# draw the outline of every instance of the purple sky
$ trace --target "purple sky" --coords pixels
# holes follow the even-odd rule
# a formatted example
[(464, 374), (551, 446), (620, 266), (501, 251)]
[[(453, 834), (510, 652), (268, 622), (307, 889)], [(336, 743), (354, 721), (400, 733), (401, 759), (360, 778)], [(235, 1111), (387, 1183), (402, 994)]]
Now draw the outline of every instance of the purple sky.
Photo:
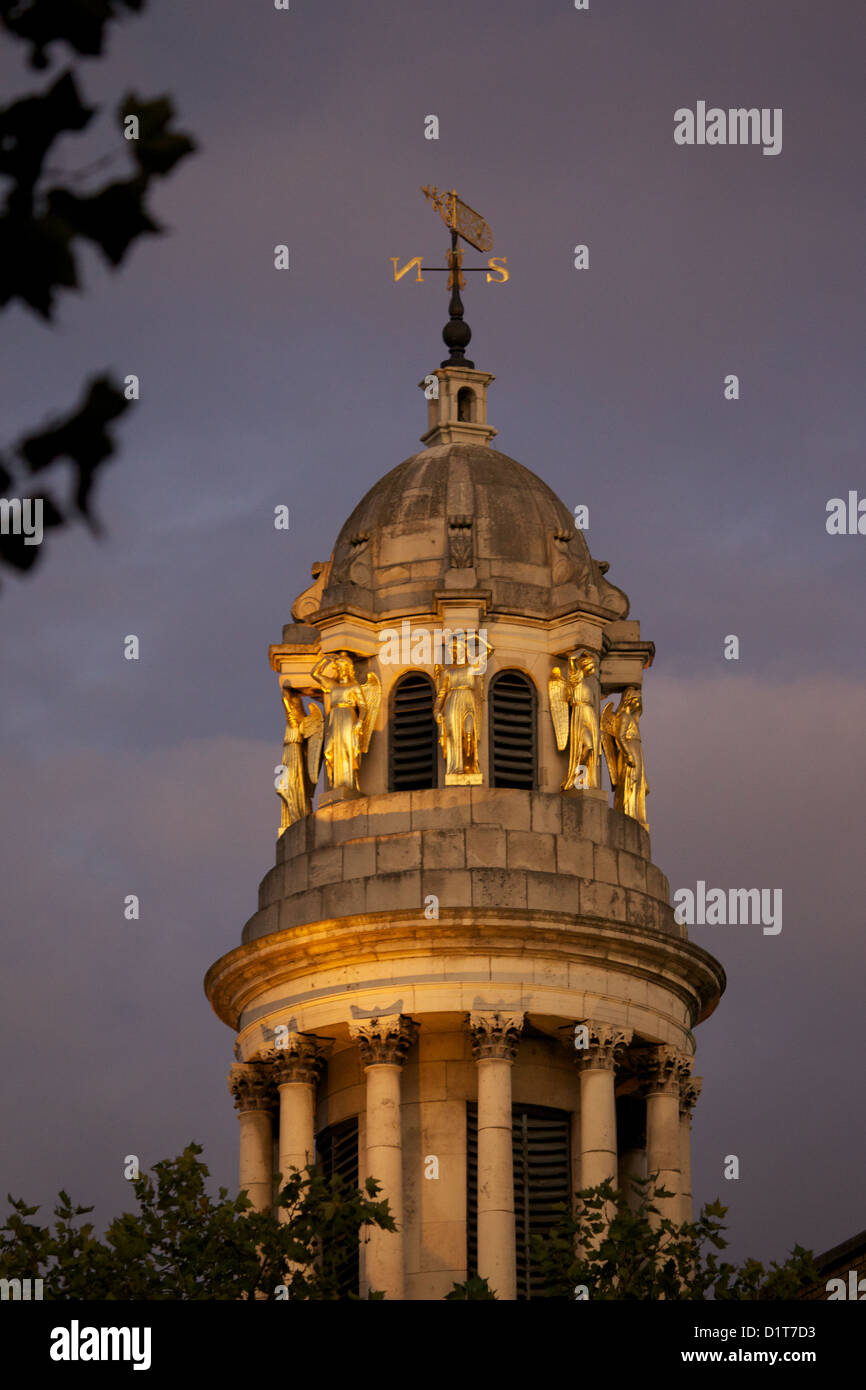
[[(143, 397), (118, 430), (121, 447), (96, 494), (107, 537), (50, 535), (37, 570), (0, 590), (5, 1115), (0, 1191), (48, 1202), (62, 1185), (105, 1219), (130, 1204), (123, 1155), (151, 1164), (197, 1138), (219, 1182), (236, 1183), (236, 1122), (225, 1082), (234, 1038), (211, 1013), (200, 984), (210, 962), (237, 944), (272, 856), (279, 811), (271, 782), (284, 722), (266, 652), (354, 504), (377, 478), (419, 447), (427, 412), (416, 382), (443, 358), (444, 276), (392, 283), (390, 256), (441, 261), (447, 238), (418, 185), (455, 186), (488, 220), (512, 279), (502, 288), (473, 275), (465, 297), (476, 366), (497, 374), (488, 399), (498, 447), (540, 474), (569, 505), (590, 505), (589, 543), (658, 650), (643, 690), (653, 857), (673, 884), (783, 888), (784, 928), (696, 927), (691, 935), (725, 964), (729, 991), (696, 1038), (704, 1090), (693, 1129), (696, 1198), (728, 1202), (732, 1255), (780, 1259), (796, 1240), (820, 1252), (863, 1229), (862, 907), (866, 538), (826, 535), (827, 499), (866, 487), (863, 453), (862, 5), (856, 0), (734, 0), (713, 7), (686, 0), (592, 0), (588, 13), (563, 0), (420, 4), (293, 1), (287, 14), (265, 0), (151, 0), (146, 16), (115, 27), (107, 61), (79, 64), (85, 95), (112, 108), (123, 92), (169, 93), (202, 149), (157, 190), (152, 204), (171, 234), (140, 243), (117, 275), (85, 258), (86, 295), (65, 298), (53, 329), (16, 309), (4, 314), (3, 443), (73, 405), (88, 372), (138, 373)], [(675, 146), (674, 110), (697, 104), (783, 108), (783, 149)], [(7, 41), (0, 65), (6, 93), (46, 83)], [(106, 127), (65, 143), (61, 161), (73, 169), (108, 147)], [(290, 245), (291, 271), (272, 269), (276, 242)], [(291, 506), (291, 531), (273, 530), (273, 506)], [(141, 661), (123, 660), (125, 634), (141, 636)], [(123, 897), (140, 894), (141, 921), (124, 921)], [(740, 635), (741, 661), (722, 659), (727, 633)], [(722, 399), (725, 374), (740, 376), (740, 401)], [(590, 245), (590, 270), (573, 269), (574, 244)], [(726, 1154), (739, 1155), (740, 1181), (723, 1180)], [(440, 116), (439, 142), (423, 139), (426, 114)]]

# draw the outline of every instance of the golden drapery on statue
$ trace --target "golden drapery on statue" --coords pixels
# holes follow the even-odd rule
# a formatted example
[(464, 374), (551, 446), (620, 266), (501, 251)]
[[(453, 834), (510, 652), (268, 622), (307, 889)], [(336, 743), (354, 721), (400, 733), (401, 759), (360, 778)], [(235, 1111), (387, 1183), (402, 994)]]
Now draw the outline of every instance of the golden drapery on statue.
[(479, 636), (478, 643), (486, 649), (470, 659), (465, 635), (461, 633), (451, 639), (451, 661), (447, 666), (434, 665), (434, 681), (436, 689), (434, 716), (440, 727), (440, 743), (446, 763), (445, 785), (476, 785), (481, 783), (482, 777), (478, 759), (478, 749), (482, 726), (483, 706), (482, 693), (483, 677), (492, 647)]
[(275, 785), (281, 804), (280, 836), (293, 823), (311, 813), (312, 797), (319, 775), (323, 735), (323, 716), (321, 707), (311, 702), (309, 712), (305, 713), (300, 693), (285, 686), (281, 693), (286, 715), (286, 724), (281, 763)]
[(558, 750), (569, 748), (569, 766), (560, 790), (565, 791), (600, 787), (600, 739), (599, 710), (600, 690), (597, 658), (594, 652), (585, 651), (569, 658), (567, 677), (563, 677), (560, 667), (554, 667), (548, 685), (550, 709)]
[(363, 684), (356, 677), (353, 661), (347, 652), (342, 651), (333, 656), (322, 656), (311, 675), (329, 695), (329, 709), (324, 754), (330, 788), (359, 791), (358, 773), (363, 755), (367, 752), (381, 701), (381, 685), (375, 673), (370, 672)]
[(604, 707), (601, 717), (601, 736), (614, 793), (614, 807), (635, 819), (647, 830), (646, 798), (650, 790), (646, 778), (639, 723), (642, 706), (641, 690), (635, 686), (630, 686), (622, 693), (619, 706), (615, 711), (612, 702)]

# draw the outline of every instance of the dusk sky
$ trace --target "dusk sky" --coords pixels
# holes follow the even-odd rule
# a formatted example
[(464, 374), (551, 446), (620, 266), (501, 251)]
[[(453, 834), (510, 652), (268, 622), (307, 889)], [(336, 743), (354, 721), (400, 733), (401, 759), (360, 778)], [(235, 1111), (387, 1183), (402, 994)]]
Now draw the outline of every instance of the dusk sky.
[[(49, 535), (30, 575), (0, 574), (4, 1114), (0, 1192), (49, 1204), (61, 1186), (104, 1222), (133, 1203), (123, 1156), (151, 1165), (197, 1139), (216, 1182), (237, 1184), (237, 1123), (226, 1083), (234, 1036), (213, 1014), (201, 988), (207, 966), (236, 945), (272, 859), (280, 812), (272, 784), (285, 722), (267, 652), (355, 504), (379, 477), (419, 449), (428, 416), (418, 381), (444, 358), (445, 276), (393, 280), (391, 256), (442, 264), (448, 235), (419, 185), (454, 188), (489, 221), (508, 284), (473, 275), (464, 296), (476, 367), (496, 374), (488, 399), (496, 446), (534, 471), (572, 508), (589, 506), (588, 541), (657, 650), (643, 683), (652, 857), (676, 889), (697, 884), (783, 890), (783, 928), (694, 926), (689, 935), (723, 962), (729, 985), (717, 1011), (696, 1033), (703, 1091), (692, 1130), (696, 1206), (717, 1196), (729, 1206), (730, 1256), (781, 1260), (797, 1241), (819, 1253), (863, 1230), (863, 806), (866, 781), (866, 535), (828, 535), (828, 500), (864, 496), (863, 62), (866, 21), (861, 0), (663, 0), (533, 0), (420, 3), (295, 0), (282, 12), (269, 0), (150, 0), (145, 13), (112, 26), (107, 58), (73, 62), (84, 94), (104, 115), (58, 151), (66, 170), (83, 166), (118, 140), (109, 115), (125, 92), (173, 96), (178, 123), (200, 146), (150, 198), (167, 235), (140, 240), (118, 272), (85, 253), (85, 293), (64, 295), (53, 327), (16, 307), (3, 313), (2, 447), (74, 406), (88, 374), (139, 375), (142, 397), (117, 426), (118, 451), (96, 489), (102, 539), (78, 525)], [(675, 144), (675, 111), (698, 105), (782, 110), (782, 148)], [(5, 40), (0, 61), (5, 99), (46, 86), (71, 57), (57, 46), (46, 75), (25, 68), (23, 46)], [(140, 636), (141, 660), (123, 659), (125, 635)], [(141, 920), (124, 920), (124, 897), (140, 895)], [(291, 507), (289, 532), (273, 528), (277, 505)], [(277, 243), (289, 245), (290, 270), (273, 268)], [(740, 637), (740, 660), (724, 660), (726, 635)], [(739, 1156), (740, 1179), (724, 1179), (725, 1156)], [(589, 246), (589, 269), (574, 269), (575, 245)], [(424, 139), (427, 115), (439, 116), (439, 140)], [(728, 375), (739, 377), (739, 400), (723, 396)]]

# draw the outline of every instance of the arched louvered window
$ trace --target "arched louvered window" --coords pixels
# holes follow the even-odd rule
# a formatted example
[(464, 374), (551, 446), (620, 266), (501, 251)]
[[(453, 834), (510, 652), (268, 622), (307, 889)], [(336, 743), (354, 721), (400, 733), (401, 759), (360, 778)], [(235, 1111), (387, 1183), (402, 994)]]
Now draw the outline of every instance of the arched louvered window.
[(389, 791), (418, 790), (437, 787), (437, 727), (433, 714), (435, 692), (431, 681), (426, 675), (416, 672), (400, 677), (391, 694), (389, 729)]
[(532, 680), (517, 670), (505, 670), (496, 674), (491, 681), (489, 699), (490, 782), (493, 787), (533, 789), (537, 786), (536, 771), (536, 693)]
[[(317, 1158), (327, 1180), (337, 1174), (349, 1188), (357, 1189), (359, 1182), (358, 1136), (358, 1117), (353, 1117), (320, 1132), (316, 1138)], [(332, 1259), (334, 1269), (337, 1275), (340, 1297), (348, 1299), (349, 1293), (359, 1294), (359, 1250), (357, 1244), (330, 1252), (322, 1250), (322, 1260)]]
[(463, 387), (458, 392), (457, 398), (458, 412), (458, 421), (463, 422), (473, 422), (475, 410), (475, 395), (471, 388)]
[[(513, 1105), (512, 1110), (512, 1147), (514, 1187), (517, 1293), (518, 1300), (540, 1296), (543, 1287), (540, 1273), (531, 1258), (531, 1235), (545, 1235), (561, 1216), (556, 1204), (569, 1202), (572, 1197), (570, 1163), (570, 1114), (565, 1111), (530, 1105)], [(477, 1104), (469, 1103), (467, 1107), (467, 1254), (468, 1278), (477, 1273)]]

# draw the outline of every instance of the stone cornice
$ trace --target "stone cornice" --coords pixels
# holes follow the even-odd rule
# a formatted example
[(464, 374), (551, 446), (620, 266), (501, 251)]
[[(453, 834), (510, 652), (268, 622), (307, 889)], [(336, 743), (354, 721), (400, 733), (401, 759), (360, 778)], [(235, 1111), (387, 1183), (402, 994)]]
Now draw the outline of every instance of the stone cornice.
[(466, 908), (452, 911), (441, 909), (439, 921), (425, 921), (423, 912), (367, 914), (304, 925), (253, 940), (227, 953), (212, 965), (205, 979), (205, 992), (219, 1018), (237, 1032), (244, 1013), (265, 990), (292, 989), (339, 961), (342, 967), (362, 966), (374, 959), (405, 962), (408, 975), (414, 961), (435, 951), (438, 963), (480, 952), (523, 960), (565, 960), (570, 965), (612, 968), (671, 992), (688, 1011), (691, 1027), (714, 1012), (725, 986), (724, 970), (711, 954), (696, 944), (648, 929), (553, 912)]

